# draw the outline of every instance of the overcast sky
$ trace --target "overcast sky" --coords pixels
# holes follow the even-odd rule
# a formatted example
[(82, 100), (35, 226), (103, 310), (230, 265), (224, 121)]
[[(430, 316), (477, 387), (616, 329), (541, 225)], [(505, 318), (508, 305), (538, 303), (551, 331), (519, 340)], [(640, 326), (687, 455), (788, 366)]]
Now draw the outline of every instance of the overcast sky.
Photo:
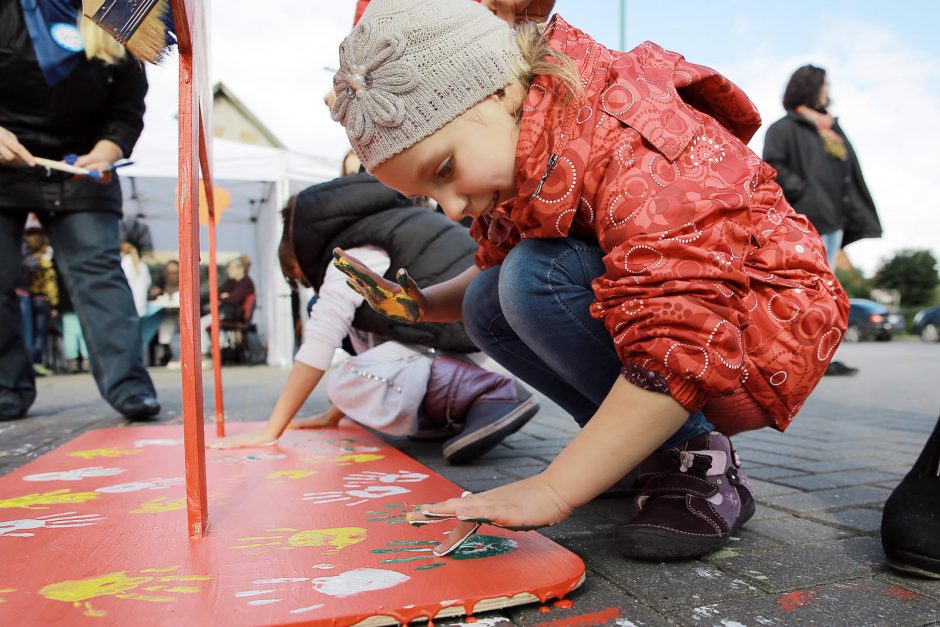
[[(846, 251), (854, 263), (871, 274), (882, 258), (903, 247), (931, 248), (940, 258), (940, 202), (935, 188), (940, 157), (940, 2), (929, 0), (857, 0), (765, 2), (750, 0), (676, 0), (661, 2), (626, 1), (626, 48), (651, 40), (692, 60), (716, 68), (743, 88), (760, 109), (765, 124), (749, 146), (760, 154), (764, 128), (783, 114), (780, 98), (791, 71), (808, 62), (827, 68), (835, 114), (855, 147), (885, 230), (884, 238), (853, 243)], [(350, 28), (355, 0), (227, 0), (213, 3), (209, 19), (211, 82), (221, 81), (292, 150), (339, 159), (347, 147), (344, 132), (329, 116), (321, 98), (331, 84), (332, 73), (323, 68), (336, 66), (336, 48)], [(148, 70), (151, 83), (145, 131), (134, 157), (145, 158), (147, 151), (175, 138), (177, 63), (172, 58), (162, 66)], [(556, 0), (556, 12), (609, 47), (619, 47), (620, 0)]]

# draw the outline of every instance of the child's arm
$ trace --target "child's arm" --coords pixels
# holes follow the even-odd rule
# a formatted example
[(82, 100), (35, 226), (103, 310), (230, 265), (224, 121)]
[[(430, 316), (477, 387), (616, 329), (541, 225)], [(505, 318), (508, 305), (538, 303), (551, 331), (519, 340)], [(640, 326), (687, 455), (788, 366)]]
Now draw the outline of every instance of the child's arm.
[(277, 441), (291, 420), (315, 388), (324, 374), (324, 370), (310, 366), (299, 361), (294, 363), (285, 386), (274, 407), (266, 425), (260, 429), (243, 434), (225, 437), (210, 444), (211, 448), (223, 449), (270, 445)]
[[(532, 528), (553, 524), (566, 518), (576, 508), (588, 502), (620, 479), (647, 457), (683, 424), (689, 413), (668, 395), (638, 388), (622, 378), (618, 378), (605, 400), (589, 422), (562, 451), (546, 470), (536, 476), (485, 492), (422, 507), (422, 512), (492, 523), (511, 528)], [(434, 550), (439, 554), (444, 553), (457, 542), (463, 539), (473, 522), (459, 524), (449, 535), (451, 537)]]
[(463, 296), (470, 283), (481, 271), (473, 265), (459, 275), (441, 283), (422, 289), (412, 280), (405, 269), (399, 269), (396, 276), (397, 283), (387, 280), (353, 257), (338, 248), (334, 250), (334, 266), (349, 277), (347, 285), (361, 294), (373, 309), (394, 319), (406, 322), (451, 322), (460, 320)]

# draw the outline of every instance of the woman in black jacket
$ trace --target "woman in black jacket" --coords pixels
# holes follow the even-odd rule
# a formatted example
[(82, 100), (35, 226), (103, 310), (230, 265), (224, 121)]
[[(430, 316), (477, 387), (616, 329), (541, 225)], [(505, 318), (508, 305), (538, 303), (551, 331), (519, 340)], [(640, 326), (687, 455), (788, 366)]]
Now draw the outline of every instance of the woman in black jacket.
[(873, 201), (864, 180), (855, 151), (836, 120), (827, 110), (830, 103), (829, 88), (825, 70), (811, 65), (800, 67), (791, 77), (783, 98), (783, 104), (788, 114), (767, 128), (762, 158), (777, 170), (777, 181), (783, 189), (787, 201), (799, 212), (804, 213), (823, 238), (830, 266), (834, 268), (839, 249), (859, 239), (881, 236), (882, 230)]
[[(154, 386), (142, 363), (138, 319), (131, 292), (120, 266), (119, 235), (122, 195), (117, 177), (108, 173), (114, 162), (129, 155), (143, 127), (144, 99), (148, 86), (142, 65), (132, 59), (101, 29), (81, 16), (81, 2), (74, 0), (46, 0), (30, 3), (0, 2), (0, 241), (0, 419), (24, 416), (35, 398), (35, 381), (22, 337), (22, 321), (12, 289), (19, 264), (19, 245), (28, 211), (36, 212), (51, 241), (87, 342), (91, 368), (102, 396), (128, 419), (147, 419), (159, 413)], [(34, 156), (60, 161), (68, 154), (78, 155), (74, 165), (104, 173), (101, 182), (35, 166)]]

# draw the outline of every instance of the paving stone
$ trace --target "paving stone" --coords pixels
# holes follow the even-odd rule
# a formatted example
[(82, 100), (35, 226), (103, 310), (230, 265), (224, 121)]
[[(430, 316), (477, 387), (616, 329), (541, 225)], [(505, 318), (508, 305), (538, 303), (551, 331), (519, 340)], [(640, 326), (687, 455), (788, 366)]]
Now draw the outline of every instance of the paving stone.
[(913, 590), (938, 600), (940, 602), (940, 579), (933, 579), (912, 575), (906, 574), (890, 569), (878, 575), (877, 579), (884, 581), (890, 585)]
[(839, 488), (787, 495), (767, 497), (766, 501), (778, 507), (799, 512), (804, 512), (862, 505), (882, 505), (890, 494), (890, 490), (869, 486), (854, 486), (850, 487)]
[(799, 491), (790, 487), (754, 478), (751, 475), (751, 469), (749, 468), (745, 471), (748, 476), (754, 497), (758, 499), (769, 496), (793, 494)]
[(805, 476), (807, 473), (791, 468), (769, 465), (756, 467), (746, 463), (742, 466), (749, 478), (773, 481), (784, 477)]
[(783, 592), (797, 588), (868, 576), (881, 563), (874, 563), (866, 547), (849, 545), (852, 539), (822, 544), (801, 546), (778, 546), (759, 553), (747, 552), (722, 559), (720, 563), (723, 569), (736, 573), (748, 582), (771, 592)]
[[(563, 603), (551, 600), (543, 604), (535, 604), (505, 610), (518, 626), (561, 627), (601, 625), (667, 626), (671, 624), (665, 617), (642, 603), (624, 594), (622, 590), (600, 576), (590, 574), (582, 586), (569, 594)], [(501, 627), (498, 622), (494, 627)], [(480, 614), (481, 619), (486, 615)]]
[(860, 532), (869, 533), (879, 531), (881, 522), (882, 514), (881, 510), (866, 508), (854, 508), (844, 510), (829, 512), (813, 512), (806, 515), (813, 519), (834, 524)]
[(743, 465), (746, 466), (749, 461), (753, 461), (771, 465), (787, 467), (800, 470), (803, 464), (807, 463), (807, 459), (778, 453), (754, 450), (740, 449), (736, 446)]
[(778, 483), (805, 490), (816, 490), (854, 485), (867, 484), (891, 480), (900, 481), (901, 475), (874, 470), (856, 469), (834, 472), (819, 473), (796, 477), (785, 477), (777, 479)]
[(933, 599), (906, 588), (893, 585), (875, 579), (868, 578), (852, 581), (791, 590), (778, 594), (745, 600), (726, 601), (697, 607), (690, 610), (673, 612), (668, 616), (681, 624), (727, 626), (734, 625), (884, 625), (894, 627), (900, 625), (920, 625), (940, 618), (940, 605)]
[(827, 540), (841, 539), (850, 536), (850, 533), (830, 526), (791, 516), (755, 521), (749, 521), (747, 525), (748, 531), (772, 538), (782, 543), (792, 545), (811, 544)]
[(744, 598), (762, 594), (761, 590), (739, 577), (713, 565), (698, 561), (664, 562), (645, 562), (628, 560), (602, 542), (588, 540), (582, 541), (576, 540), (565, 544), (583, 558), (591, 569), (596, 571), (646, 604), (661, 610), (670, 608), (694, 606), (726, 598)]
[(870, 468), (883, 469), (884, 467), (880, 464), (880, 460), (866, 457), (856, 457), (845, 459), (829, 459), (822, 461), (806, 463), (803, 467), (804, 471), (814, 473), (821, 473), (866, 468)]

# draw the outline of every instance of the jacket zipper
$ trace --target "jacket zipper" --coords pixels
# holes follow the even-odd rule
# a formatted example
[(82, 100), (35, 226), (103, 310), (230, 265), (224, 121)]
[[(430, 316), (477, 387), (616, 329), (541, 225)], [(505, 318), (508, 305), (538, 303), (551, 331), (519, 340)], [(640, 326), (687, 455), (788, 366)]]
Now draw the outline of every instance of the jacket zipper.
[(536, 189), (530, 197), (530, 199), (539, 195), (544, 183), (550, 174), (552, 170), (557, 164), (558, 158), (557, 154), (552, 153), (548, 160), (546, 169), (539, 181)]

